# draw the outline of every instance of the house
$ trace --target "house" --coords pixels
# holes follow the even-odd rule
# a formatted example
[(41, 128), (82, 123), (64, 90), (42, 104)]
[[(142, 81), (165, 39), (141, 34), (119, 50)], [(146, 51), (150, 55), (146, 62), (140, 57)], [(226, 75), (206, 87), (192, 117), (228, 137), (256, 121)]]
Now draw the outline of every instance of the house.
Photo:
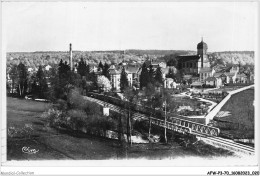
[(162, 78), (165, 79), (166, 79), (166, 76), (169, 72), (169, 68), (167, 67), (163, 68), (162, 66), (161, 68), (162, 74)]
[(226, 75), (222, 73), (214, 73), (213, 77), (217, 79), (216, 80), (215, 86), (217, 87), (221, 87), (224, 83), (226, 79)]
[(111, 84), (113, 90), (118, 91), (120, 90), (120, 84), (121, 74), (123, 67), (124, 67), (127, 74), (128, 82), (129, 86), (132, 87), (134, 82), (135, 85), (137, 80), (138, 74), (137, 75), (139, 68), (140, 67), (128, 65), (124, 66), (115, 65), (111, 65), (109, 69), (110, 80)]
[(166, 62), (160, 61), (153, 61), (153, 59), (147, 59), (145, 62), (145, 63), (148, 69), (149, 68), (151, 64), (153, 67), (154, 68), (161, 67), (162, 68), (166, 68), (167, 66)]
[(218, 78), (214, 77), (209, 77), (205, 79), (205, 84), (208, 85), (216, 87), (220, 87), (222, 84), (222, 80)]
[(203, 84), (199, 81), (194, 81), (196, 82), (191, 82), (193, 83), (189, 86), (194, 87), (202, 87)]
[(208, 77), (212, 77), (214, 75), (215, 71), (214, 69), (209, 67), (204, 67), (206, 68), (201, 68), (199, 72), (200, 78), (199, 80), (204, 83), (205, 83), (205, 81)]
[(89, 64), (90, 73), (91, 72), (97, 72), (98, 71), (98, 67), (94, 64)]
[(171, 78), (166, 78), (164, 81), (164, 88), (173, 88), (174, 84), (175, 83), (175, 87), (176, 89), (176, 84), (173, 79)]
[(114, 66), (116, 65), (111, 65), (109, 69), (110, 81), (112, 88), (112, 90), (120, 90), (120, 84), (121, 70), (120, 72), (119, 67)]
[(226, 75), (226, 79), (225, 83), (234, 83), (236, 82), (236, 78), (239, 71), (239, 67), (235, 65), (236, 66), (231, 66), (223, 69), (223, 70), (220, 71), (220, 73), (224, 73)]
[(255, 78), (253, 73), (252, 72), (249, 76), (249, 81), (252, 83), (254, 83)]
[(139, 81), (139, 74), (140, 66), (136, 64), (134, 65), (128, 65), (125, 67), (127, 74), (128, 72), (128, 77), (131, 78), (130, 84), (131, 86), (136, 85), (134, 86), (138, 85)]
[(235, 82), (238, 83), (245, 83), (249, 82), (247, 75), (244, 73), (241, 73), (237, 74)]
[(28, 72), (33, 72), (34, 71), (33, 68), (28, 68)]
[[(50, 65), (46, 65), (48, 66), (45, 66), (45, 70), (48, 71), (52, 68)], [(76, 68), (76, 67), (75, 66), (75, 68)]]

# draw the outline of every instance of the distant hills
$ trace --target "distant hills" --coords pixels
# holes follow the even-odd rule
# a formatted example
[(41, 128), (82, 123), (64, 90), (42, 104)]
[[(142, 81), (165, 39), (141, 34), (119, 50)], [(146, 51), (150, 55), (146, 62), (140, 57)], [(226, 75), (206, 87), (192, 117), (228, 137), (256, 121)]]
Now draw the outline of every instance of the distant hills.
[[(155, 60), (160, 60), (165, 61), (168, 63), (174, 63), (174, 61), (178, 55), (193, 55), (197, 53), (196, 51), (184, 50), (146, 50), (130, 49), (128, 50), (94, 51), (73, 51), (73, 59), (76, 63), (82, 58), (88, 62), (86, 63), (97, 64), (100, 62), (107, 62), (108, 64), (115, 63), (119, 63), (123, 61), (128, 62), (136, 62), (141, 64), (148, 58)], [(11, 52), (7, 53), (7, 66), (11, 66), (12, 64), (16, 64), (20, 62), (20, 61), (24, 62), (26, 66), (31, 67), (37, 67), (40, 65), (53, 65), (58, 64), (61, 59), (67, 62), (69, 58), (68, 51), (39, 51), (35, 52)], [(228, 64), (254, 65), (254, 51), (226, 51), (222, 52), (214, 52), (208, 53), (210, 61), (212, 66), (219, 64), (225, 65)]]

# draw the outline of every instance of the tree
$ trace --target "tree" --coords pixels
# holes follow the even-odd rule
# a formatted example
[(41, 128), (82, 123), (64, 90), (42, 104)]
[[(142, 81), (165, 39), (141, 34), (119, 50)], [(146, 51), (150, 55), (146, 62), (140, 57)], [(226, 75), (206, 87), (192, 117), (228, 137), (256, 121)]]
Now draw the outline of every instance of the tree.
[(85, 61), (86, 66), (86, 70), (85, 75), (87, 78), (90, 73), (90, 66), (86, 64), (86, 63)]
[(64, 70), (63, 68), (64, 72), (63, 74), (65, 75), (70, 71), (70, 67), (67, 62), (66, 60), (63, 66), (64, 66)]
[(147, 67), (145, 63), (142, 65), (142, 70), (140, 76), (140, 87), (141, 89), (147, 86), (148, 82), (147, 77), (148, 79), (149, 75)]
[(145, 89), (145, 97), (147, 100), (147, 102), (145, 102), (144, 106), (148, 106), (150, 109), (151, 107), (149, 119), (149, 125), (148, 136), (150, 139), (151, 127), (151, 118), (154, 114), (156, 106), (157, 106), (156, 103), (157, 103), (156, 100), (156, 93), (155, 88), (153, 84), (149, 83)]
[(154, 70), (152, 64), (149, 66), (149, 70), (148, 74), (149, 76), (147, 77), (148, 81), (148, 85), (149, 83), (154, 84)]
[(102, 75), (106, 76), (109, 80), (110, 79), (109, 72), (109, 66), (105, 61), (104, 67), (103, 65)]
[(20, 97), (24, 97), (26, 93), (28, 85), (28, 74), (26, 66), (23, 63), (19, 62), (21, 63), (17, 66), (18, 78), (18, 92)]
[(158, 84), (163, 84), (163, 79), (162, 74), (161, 67), (158, 66), (157, 70), (156, 68), (155, 78), (155, 82), (160, 83)]
[(130, 109), (137, 105), (138, 99), (138, 91), (136, 91), (129, 87), (127, 87), (124, 92), (125, 101), (124, 102), (124, 108), (127, 112), (127, 125), (126, 123), (127, 129), (127, 137), (128, 143), (132, 144), (131, 135), (132, 137), (132, 126), (133, 116), (134, 112)]
[(174, 71), (172, 68), (169, 68), (168, 74), (166, 76), (167, 78), (171, 78), (175, 80), (175, 76)]
[(46, 77), (41, 65), (40, 65), (36, 74), (37, 88), (37, 94), (39, 98), (46, 98), (46, 94), (48, 87)]
[(58, 69), (58, 74), (60, 78), (64, 72), (64, 64), (62, 59), (61, 58)]
[(14, 88), (15, 88), (17, 83), (18, 73), (17, 66), (15, 65), (13, 65), (9, 74), (10, 76), (11, 81), (12, 79), (11, 87), (11, 91), (13, 95), (14, 92)]
[(79, 63), (78, 61), (77, 71), (79, 75), (80, 73), (81, 77), (82, 77), (86, 75), (87, 71), (87, 67), (86, 62), (83, 61), (83, 59), (82, 57)]
[(36, 81), (36, 79), (34, 79), (32, 84), (31, 85), (31, 94), (33, 95), (33, 99), (36, 94), (37, 96), (38, 91), (38, 87)]
[(98, 67), (98, 71), (102, 71), (104, 66), (103, 65), (101, 61), (100, 60)]
[(108, 79), (108, 78), (103, 75), (99, 76), (97, 78), (97, 84), (98, 88), (100, 88), (104, 90), (104, 91), (108, 91), (111, 90), (112, 87), (109, 80)]
[(65, 99), (64, 90), (65, 85), (65, 81), (61, 81), (63, 80), (60, 75), (59, 73), (61, 68), (59, 64), (59, 67), (52, 67), (50, 70), (49, 75), (49, 79), (51, 86), (49, 90), (48, 91), (48, 99), (54, 102), (58, 99)]
[(129, 85), (128, 86), (128, 81), (127, 74), (124, 67), (123, 67), (121, 72), (120, 83), (120, 90), (123, 92)]
[(179, 83), (182, 82), (184, 74), (182, 71), (178, 71), (175, 76), (176, 77), (176, 81)]
[(167, 144), (167, 131), (166, 127), (167, 115), (168, 112), (175, 108), (175, 105), (170, 95), (170, 92), (166, 89), (162, 89), (161, 94), (161, 98), (159, 102), (157, 103), (161, 104), (162, 109), (163, 107), (164, 113), (164, 126), (165, 124), (164, 133), (165, 141)]

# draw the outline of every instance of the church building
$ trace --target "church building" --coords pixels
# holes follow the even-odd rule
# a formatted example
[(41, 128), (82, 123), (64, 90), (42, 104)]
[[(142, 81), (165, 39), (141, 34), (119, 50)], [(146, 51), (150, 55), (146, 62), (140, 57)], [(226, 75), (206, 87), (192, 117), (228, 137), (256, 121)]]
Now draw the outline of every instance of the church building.
[(177, 56), (177, 65), (178, 69), (184, 76), (184, 78), (191, 79), (194, 81), (197, 81), (204, 82), (206, 78), (212, 76), (212, 75), (214, 71), (210, 68), (210, 64), (207, 53), (208, 46), (207, 45), (203, 40), (201, 42), (197, 44), (197, 54), (195, 55), (183, 55)]

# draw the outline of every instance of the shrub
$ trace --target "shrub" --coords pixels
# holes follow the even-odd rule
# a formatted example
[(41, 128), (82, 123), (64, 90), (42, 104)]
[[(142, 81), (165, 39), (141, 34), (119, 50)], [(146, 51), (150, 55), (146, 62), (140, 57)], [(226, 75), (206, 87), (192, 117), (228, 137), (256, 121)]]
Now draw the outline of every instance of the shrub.
[(72, 89), (69, 94), (68, 97), (67, 103), (70, 109), (76, 109), (84, 111), (88, 115), (93, 115), (97, 114), (98, 115), (102, 115), (102, 112), (99, 105), (96, 103), (94, 103), (84, 99), (85, 98), (81, 95), (79, 90), (77, 89)]
[(84, 119), (87, 119), (87, 115), (84, 111), (76, 109), (72, 109), (74, 110), (69, 110), (67, 114), (69, 118), (68, 119), (67, 123), (70, 128), (74, 129), (78, 129), (78, 130), (83, 127), (85, 126), (89, 126), (87, 124), (88, 121)]
[(15, 127), (11, 126), (13, 127), (8, 127), (7, 132), (8, 139), (9, 138), (30, 138), (33, 133), (33, 129), (34, 131), (32, 124), (25, 124), (24, 127), (20, 128)]
[(72, 108), (83, 109), (86, 101), (80, 93), (79, 89), (72, 89), (69, 93), (67, 101), (69, 108), (74, 109)]
[(85, 112), (89, 115), (102, 115), (101, 106), (95, 103), (89, 101), (85, 101), (84, 106), (84, 108), (83, 108)]
[(115, 129), (116, 125), (115, 121), (110, 117), (103, 116), (97, 115), (93, 115), (88, 118), (89, 122), (90, 120), (89, 125), (92, 127), (103, 130), (104, 131), (108, 130), (112, 130)]
[(58, 99), (56, 105), (55, 103), (54, 108), (56, 108), (61, 111), (66, 111), (68, 108), (67, 103), (68, 102), (62, 99)]
[(63, 115), (62, 111), (53, 109), (49, 109), (46, 113), (45, 111), (41, 117), (47, 120), (47, 126), (53, 126), (51, 127), (55, 126), (60, 125), (63, 123), (64, 123), (64, 118), (63, 120), (64, 115)]
[(96, 114), (91, 115), (87, 114), (86, 113), (85, 111), (77, 109), (73, 109), (73, 110), (68, 111), (67, 116), (68, 114), (68, 120), (67, 122), (68, 126), (75, 130), (81, 130), (81, 128), (85, 127), (88, 131), (97, 132), (101, 131), (105, 132), (107, 130), (111, 130), (115, 129), (116, 125), (115, 121), (110, 117), (108, 117)]

